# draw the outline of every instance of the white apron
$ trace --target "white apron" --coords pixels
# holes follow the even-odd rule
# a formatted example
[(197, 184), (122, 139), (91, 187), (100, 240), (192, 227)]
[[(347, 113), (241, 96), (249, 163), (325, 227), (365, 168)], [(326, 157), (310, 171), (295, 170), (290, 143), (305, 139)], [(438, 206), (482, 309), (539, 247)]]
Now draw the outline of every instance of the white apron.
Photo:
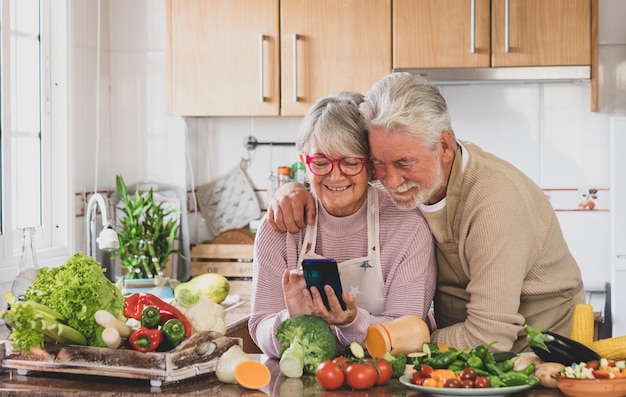
[[(367, 210), (368, 256), (349, 260), (338, 263), (338, 267), (343, 291), (349, 292), (355, 296), (359, 308), (363, 308), (373, 315), (379, 315), (383, 312), (385, 305), (384, 292), (384, 282), (381, 265), (379, 243), (379, 219), (378, 196), (374, 187), (368, 187)], [(301, 264), (303, 259), (325, 258), (315, 253), (318, 220), (317, 215), (314, 225), (308, 225), (306, 229), (303, 243), (298, 263)]]

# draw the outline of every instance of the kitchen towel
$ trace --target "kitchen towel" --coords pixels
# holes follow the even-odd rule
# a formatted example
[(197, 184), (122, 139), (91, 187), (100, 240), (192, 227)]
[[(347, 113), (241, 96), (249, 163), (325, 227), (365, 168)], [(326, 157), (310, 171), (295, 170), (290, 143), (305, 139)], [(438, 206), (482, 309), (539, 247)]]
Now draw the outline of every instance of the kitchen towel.
[(205, 185), (199, 186), (196, 193), (200, 210), (212, 232), (216, 235), (228, 229), (245, 227), (252, 220), (259, 219), (261, 211), (258, 199), (251, 183), (244, 169), (247, 161), (242, 159), (241, 164), (224, 176)]

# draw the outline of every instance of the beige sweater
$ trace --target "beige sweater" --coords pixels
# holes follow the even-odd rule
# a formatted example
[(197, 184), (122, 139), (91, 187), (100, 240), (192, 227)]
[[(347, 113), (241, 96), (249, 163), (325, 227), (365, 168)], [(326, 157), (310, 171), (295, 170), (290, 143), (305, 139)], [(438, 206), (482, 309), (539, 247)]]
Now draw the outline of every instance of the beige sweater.
[[(585, 302), (580, 270), (570, 252), (562, 234), (555, 212), (542, 190), (529, 178), (510, 164), (469, 143), (461, 142), (464, 157), (469, 157), (461, 179), (460, 198), (452, 226), (453, 244), (457, 265), (438, 257), (439, 274), (452, 274), (462, 280), (455, 288), (439, 280), (435, 303), (435, 313), (439, 329), (431, 335), (434, 341), (462, 347), (469, 347), (496, 341), (495, 349), (519, 351), (527, 349), (523, 324), (549, 329), (566, 336), (570, 334), (572, 309), (575, 304)], [(448, 226), (447, 213), (448, 207), (438, 205), (421, 207), (438, 246), (443, 243)]]

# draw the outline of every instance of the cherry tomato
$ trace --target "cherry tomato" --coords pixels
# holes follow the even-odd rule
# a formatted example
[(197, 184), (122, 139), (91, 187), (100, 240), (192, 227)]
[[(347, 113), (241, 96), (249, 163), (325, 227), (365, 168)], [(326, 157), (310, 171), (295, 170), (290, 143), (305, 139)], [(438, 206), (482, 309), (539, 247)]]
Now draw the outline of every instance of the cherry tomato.
[(490, 388), (491, 386), (491, 384), (488, 377), (477, 376), (474, 382), (474, 387), (477, 388)]
[(348, 386), (355, 390), (363, 390), (368, 389), (374, 386), (378, 379), (378, 374), (375, 367), (368, 363), (350, 363), (345, 370), (345, 381)]
[(604, 372), (593, 369), (592, 372), (593, 377), (597, 379), (608, 379), (610, 378), (610, 374), (608, 372)]
[(316, 378), (318, 382), (324, 389), (329, 390), (334, 390), (339, 388), (343, 385), (345, 380), (345, 376), (343, 370), (335, 363), (329, 360), (321, 362), (316, 371)]
[(424, 379), (428, 379), (423, 377), (422, 377), (418, 371), (414, 372), (413, 372), (410, 378), (410, 383), (421, 386), (423, 383)]
[(586, 367), (591, 369), (595, 369), (597, 370), (599, 368), (600, 364), (598, 360), (591, 360), (593, 361), (589, 361), (586, 363)]
[(422, 377), (429, 378), (431, 377), (433, 372), (434, 372), (434, 368), (432, 366), (428, 365), (422, 365), (419, 372)]
[(378, 379), (375, 385), (383, 385), (387, 383), (391, 378), (393, 370), (391, 364), (386, 360), (382, 358), (378, 358), (373, 360), (367, 361), (376, 367), (378, 375)]
[(448, 378), (443, 381), (443, 387), (446, 388), (461, 388), (462, 386), (461, 381), (460, 381), (456, 378)]
[(476, 372), (474, 369), (470, 368), (464, 368), (459, 374), (460, 379), (463, 380), (469, 380), (474, 381), (476, 377)]
[(470, 379), (465, 379), (461, 381), (461, 388), (474, 388), (474, 381)]

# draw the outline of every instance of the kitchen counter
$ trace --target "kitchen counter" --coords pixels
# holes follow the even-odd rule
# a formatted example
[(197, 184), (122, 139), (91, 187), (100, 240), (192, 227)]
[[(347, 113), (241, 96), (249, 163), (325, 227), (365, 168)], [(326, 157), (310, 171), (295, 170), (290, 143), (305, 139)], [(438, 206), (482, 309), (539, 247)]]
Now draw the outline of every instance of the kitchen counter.
[[(0, 396), (23, 396), (72, 397), (94, 396), (107, 397), (130, 397), (156, 395), (165, 397), (172, 396), (206, 396), (233, 397), (243, 396), (252, 397), (277, 396), (284, 397), (314, 396), (335, 397), (421, 397), (426, 395), (406, 387), (397, 380), (392, 380), (385, 385), (362, 391), (354, 391), (344, 388), (334, 391), (324, 391), (317, 383), (314, 376), (304, 376), (300, 378), (287, 378), (280, 374), (278, 361), (261, 354), (250, 354), (251, 357), (267, 365), (272, 375), (270, 385), (260, 390), (248, 390), (236, 385), (220, 383), (212, 373), (166, 384), (159, 387), (152, 387), (149, 380), (120, 378), (47, 372), (31, 372), (26, 375), (20, 375), (14, 370), (4, 370), (0, 375)], [(527, 391), (511, 395), (515, 397), (564, 397), (558, 390), (536, 387)], [(0, 340), (5, 339), (9, 332), (3, 324), (0, 328)]]
[[(412, 397), (425, 395), (414, 390), (409, 389), (396, 380), (392, 380), (385, 385), (362, 391), (354, 391), (347, 389), (332, 391), (324, 391), (317, 383), (313, 376), (304, 376), (300, 378), (286, 378), (280, 374), (277, 361), (262, 355), (251, 355), (265, 364), (271, 369), (272, 379), (268, 386), (260, 390), (246, 390), (237, 385), (219, 383), (213, 374), (205, 375), (158, 387), (150, 387), (150, 381), (92, 376), (46, 373), (34, 373), (24, 376), (12, 371), (0, 375), (0, 396), (22, 396), (75, 397), (90, 396), (115, 397), (156, 395), (163, 396), (218, 396), (227, 397), (246, 396), (250, 397), (275, 396), (289, 397), (302, 396), (347, 397), (369, 396), (386, 397)], [(563, 397), (558, 390), (536, 387), (527, 391), (515, 394), (514, 397)]]
[[(396, 380), (392, 380), (386, 385), (363, 391), (354, 391), (347, 389), (332, 391), (324, 391), (317, 383), (314, 376), (304, 376), (300, 378), (287, 378), (281, 375), (277, 361), (261, 354), (250, 354), (253, 358), (265, 363), (270, 369), (272, 376), (270, 384), (261, 390), (246, 390), (237, 385), (224, 384), (218, 381), (213, 374), (203, 375), (173, 383), (165, 384), (160, 387), (152, 387), (149, 380), (131, 379), (57, 373), (32, 372), (27, 375), (18, 375), (16, 370), (5, 370), (0, 375), (0, 396), (20, 396), (79, 397), (86, 396), (121, 397), (157, 395), (162, 396), (195, 396), (202, 395), (228, 397), (245, 396), (252, 397), (275, 396), (289, 397), (322, 395), (326, 397), (366, 397), (370, 396), (385, 397), (414, 397), (426, 395), (406, 387)], [(226, 319), (228, 327), (227, 333), (231, 336), (247, 336), (247, 322), (250, 311), (249, 302), (244, 290), (240, 290), (242, 301), (227, 312)], [(513, 397), (564, 397), (558, 390), (536, 387), (525, 392), (517, 393)], [(0, 325), (0, 341), (5, 340), (9, 334), (5, 325)], [(245, 351), (253, 351), (255, 347), (252, 343)], [(246, 342), (244, 337), (244, 350)]]
[[(317, 383), (314, 376), (304, 376), (300, 378), (287, 378), (280, 374), (278, 361), (261, 354), (250, 354), (251, 357), (267, 365), (272, 375), (270, 385), (260, 390), (248, 390), (236, 385), (220, 383), (212, 373), (166, 384), (159, 387), (152, 387), (149, 380), (120, 378), (47, 372), (30, 372), (26, 375), (20, 375), (14, 370), (0, 369), (5, 372), (0, 373), (0, 396), (23, 396), (72, 397), (94, 396), (107, 397), (130, 397), (156, 395), (165, 397), (172, 396), (206, 396), (233, 397), (243, 396), (252, 397), (277, 396), (284, 397), (314, 396), (335, 397), (420, 397), (425, 395), (406, 387), (397, 380), (392, 380), (385, 385), (362, 391), (354, 391), (344, 388), (334, 391), (324, 391)], [(536, 387), (527, 391), (511, 395), (515, 397), (564, 397), (558, 390)], [(3, 324), (0, 330), (0, 339), (6, 338), (7, 330)]]

